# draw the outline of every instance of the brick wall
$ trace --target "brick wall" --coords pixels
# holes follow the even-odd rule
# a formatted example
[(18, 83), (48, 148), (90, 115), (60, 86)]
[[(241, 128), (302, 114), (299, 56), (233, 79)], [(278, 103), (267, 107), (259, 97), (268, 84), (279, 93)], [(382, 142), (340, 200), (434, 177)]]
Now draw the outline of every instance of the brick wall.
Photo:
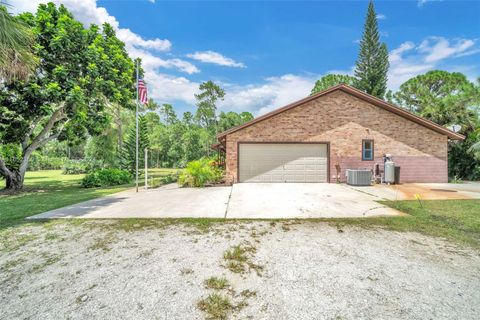
[[(336, 170), (334, 165), (339, 164), (341, 169), (340, 177), (343, 182), (346, 169), (363, 168), (372, 168), (375, 163), (383, 164), (381, 158), (384, 153), (392, 154), (394, 162), (401, 166), (401, 182), (447, 182), (447, 137), (432, 130), (371, 104), (342, 91), (338, 90), (305, 104), (278, 114), (272, 117), (230, 134), (226, 138), (226, 165), (227, 181), (232, 182), (237, 182), (237, 142), (259, 141), (264, 142), (330, 142), (330, 172), (331, 182), (335, 181)], [(374, 139), (374, 161), (361, 161), (362, 139)]]

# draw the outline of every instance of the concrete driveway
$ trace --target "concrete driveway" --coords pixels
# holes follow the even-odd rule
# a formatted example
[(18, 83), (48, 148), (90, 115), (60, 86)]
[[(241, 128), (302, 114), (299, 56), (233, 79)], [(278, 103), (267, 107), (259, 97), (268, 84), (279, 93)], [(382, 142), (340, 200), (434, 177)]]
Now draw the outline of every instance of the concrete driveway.
[(189, 188), (180, 188), (173, 184), (146, 191), (142, 190), (138, 193), (130, 190), (105, 197), (46, 212), (29, 218), (32, 219), (59, 218), (184, 218), (188, 217), (197, 218), (261, 218), (265, 219), (298, 218), (359, 217), (379, 215), (397, 215), (401, 213), (376, 202), (380, 197), (356, 190), (345, 185), (333, 184), (299, 183), (289, 184), (254, 183), (256, 184), (236, 184), (231, 187)]
[(381, 200), (379, 197), (360, 192), (342, 184), (310, 183), (257, 183), (253, 184), (242, 183), (233, 185), (231, 198), (229, 202), (227, 218), (320, 218), (343, 217), (359, 217), (379, 215), (399, 215), (398, 211), (382, 205), (374, 200)]
[(395, 185), (376, 185), (364, 187), (350, 187), (356, 190), (369, 194), (373, 196), (389, 200), (414, 200), (416, 199), (415, 195), (419, 195), (422, 200), (442, 200), (465, 199), (480, 199), (480, 182), (466, 182), (457, 184), (449, 183), (415, 183)]

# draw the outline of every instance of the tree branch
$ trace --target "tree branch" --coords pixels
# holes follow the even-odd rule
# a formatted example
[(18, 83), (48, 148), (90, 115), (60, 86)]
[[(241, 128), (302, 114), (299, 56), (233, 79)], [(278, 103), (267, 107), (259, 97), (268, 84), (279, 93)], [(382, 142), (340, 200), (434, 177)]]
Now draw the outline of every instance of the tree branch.
[(62, 112), (64, 112), (64, 103), (62, 103), (58, 109), (54, 112), (40, 133), (35, 137), (31, 143), (24, 151), (25, 154), (30, 153), (39, 147), (42, 142), (47, 134), (54, 126), (57, 122), (66, 118), (66, 115)]
[[(19, 169), (20, 172), (25, 172), (28, 166), (29, 158), (31, 153), (36, 149), (43, 146), (50, 141), (51, 141), (57, 138), (61, 133), (66, 123), (68, 123), (68, 119), (55, 134), (52, 134), (45, 138), (45, 136), (43, 139), (39, 140), (40, 135), (38, 135), (35, 139), (35, 146), (33, 143), (24, 151), (23, 156), (22, 162)], [(55, 121), (52, 123), (54, 124), (59, 121), (67, 117), (63, 115), (60, 117)], [(49, 124), (53, 117), (53, 116), (52, 117), (49, 121)]]
[(11, 172), (7, 167), (3, 159), (1, 157), (0, 159), (0, 174), (5, 177), (10, 176), (11, 176), (12, 173)]
[(54, 140), (54, 139), (58, 138), (61, 133), (63, 129), (63, 125), (62, 127), (59, 131), (54, 134), (51, 135), (39, 142), (38, 147), (42, 147), (43, 146), (50, 141)]
[(43, 117), (37, 117), (33, 122), (29, 129), (25, 135), (23, 140), (22, 143), (22, 150), (24, 151), (27, 149), (29, 140), (31, 135), (33, 134), (33, 132), (37, 126), (40, 122), (42, 118)]

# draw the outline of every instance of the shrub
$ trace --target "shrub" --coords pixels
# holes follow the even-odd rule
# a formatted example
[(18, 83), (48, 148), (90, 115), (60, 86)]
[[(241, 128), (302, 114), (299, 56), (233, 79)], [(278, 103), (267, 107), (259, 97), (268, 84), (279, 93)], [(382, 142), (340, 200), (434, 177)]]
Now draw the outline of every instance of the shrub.
[(101, 162), (97, 160), (89, 158), (84, 158), (86, 159), (76, 160), (70, 160), (66, 161), (63, 167), (63, 174), (79, 174), (86, 173), (101, 169), (103, 168)]
[(185, 169), (179, 177), (178, 181), (180, 186), (197, 187), (204, 187), (208, 183), (215, 183), (221, 181), (223, 175), (223, 171), (218, 168), (214, 166), (214, 161), (204, 158), (203, 159), (192, 161), (187, 164)]
[(82, 186), (86, 188), (119, 185), (130, 183), (132, 181), (132, 177), (130, 173), (126, 170), (114, 169), (101, 169), (92, 172), (88, 174), (83, 178), (82, 182)]
[(56, 170), (61, 169), (68, 160), (68, 158), (66, 157), (47, 156), (42, 154), (38, 152), (33, 152), (30, 158), (28, 169), (33, 171), (38, 170)]
[(69, 175), (86, 173), (87, 171), (84, 162), (81, 160), (68, 160), (65, 164), (63, 168), (63, 174)]
[(171, 175), (164, 176), (160, 178), (161, 185), (162, 184), (167, 184), (175, 182), (178, 180), (178, 175), (173, 174), (169, 174)]
[(108, 166), (103, 165), (102, 161), (100, 161), (100, 160), (87, 157), (88, 158), (83, 159), (82, 162), (84, 164), (86, 172), (91, 172), (96, 170), (108, 168)]
[(8, 144), (0, 145), (0, 154), (1, 158), (3, 158), (6, 165), (11, 168), (19, 168), (21, 164), (22, 160), (22, 158), (21, 149), (19, 145), (10, 143)]

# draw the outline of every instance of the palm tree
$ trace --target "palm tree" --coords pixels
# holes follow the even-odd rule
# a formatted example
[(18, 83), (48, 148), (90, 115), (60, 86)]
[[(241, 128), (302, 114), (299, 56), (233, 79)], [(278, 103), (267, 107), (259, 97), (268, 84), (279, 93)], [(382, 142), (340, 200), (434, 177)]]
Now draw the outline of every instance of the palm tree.
[[(478, 141), (469, 147), (468, 151), (473, 154), (475, 158), (480, 160), (480, 140)], [(478, 136), (480, 137), (480, 130), (478, 130), (479, 132)]]
[(36, 68), (38, 61), (37, 57), (33, 54), (32, 49), (34, 42), (34, 37), (29, 27), (24, 24), (15, 17), (9, 14), (5, 6), (0, 4), (0, 81), (4, 81), (9, 82), (13, 80), (26, 80)]

